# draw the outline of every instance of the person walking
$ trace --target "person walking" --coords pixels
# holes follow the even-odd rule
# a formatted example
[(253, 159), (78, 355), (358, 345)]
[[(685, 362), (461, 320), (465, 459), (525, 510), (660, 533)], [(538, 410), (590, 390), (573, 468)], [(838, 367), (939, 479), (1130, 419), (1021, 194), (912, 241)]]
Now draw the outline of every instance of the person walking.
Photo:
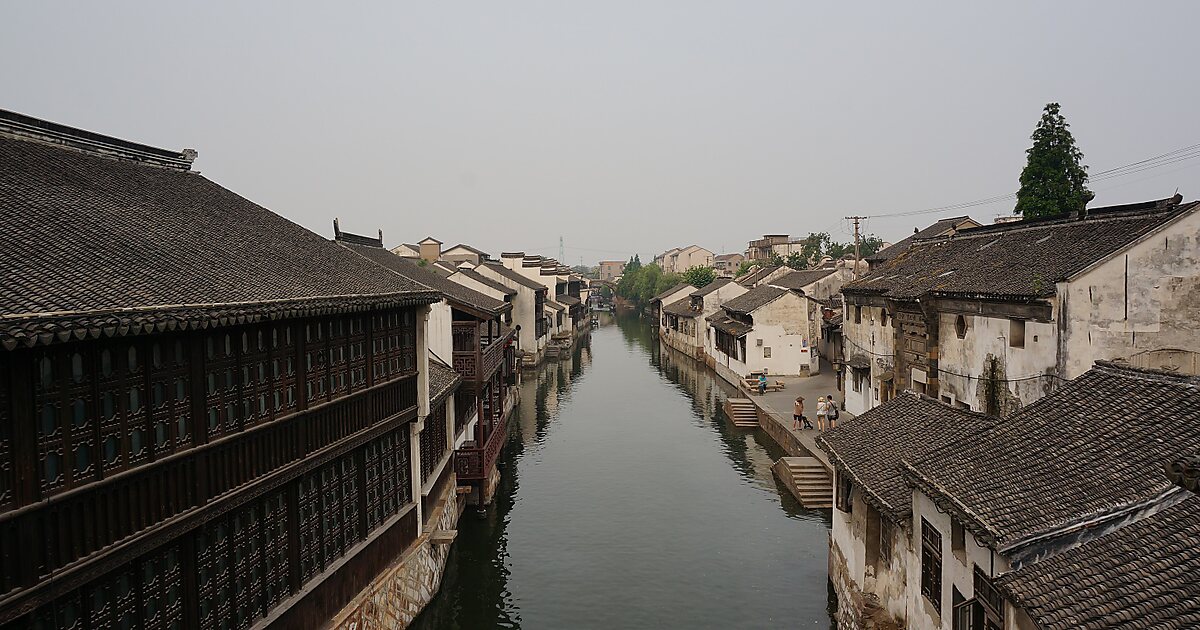
[(828, 409), (828, 404), (825, 397), (823, 396), (818, 398), (816, 409), (817, 421), (817, 431), (823, 431), (826, 429), (826, 421)]
[(827, 403), (827, 412), (826, 416), (829, 423), (829, 428), (831, 429), (836, 428), (836, 423), (840, 416), (839, 406), (833, 395), (829, 395)]
[(795, 400), (794, 405), (794, 416), (793, 429), (798, 430), (804, 428), (812, 428), (806, 417), (804, 415), (804, 399), (802, 396), (798, 396)]

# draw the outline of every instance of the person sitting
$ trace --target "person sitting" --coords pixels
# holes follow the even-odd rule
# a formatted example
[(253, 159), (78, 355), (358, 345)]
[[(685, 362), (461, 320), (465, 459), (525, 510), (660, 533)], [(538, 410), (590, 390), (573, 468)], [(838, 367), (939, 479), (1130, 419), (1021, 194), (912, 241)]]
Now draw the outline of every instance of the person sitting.
[(765, 373), (763, 373), (758, 375), (758, 390), (760, 395), (764, 395), (767, 387), (767, 377)]

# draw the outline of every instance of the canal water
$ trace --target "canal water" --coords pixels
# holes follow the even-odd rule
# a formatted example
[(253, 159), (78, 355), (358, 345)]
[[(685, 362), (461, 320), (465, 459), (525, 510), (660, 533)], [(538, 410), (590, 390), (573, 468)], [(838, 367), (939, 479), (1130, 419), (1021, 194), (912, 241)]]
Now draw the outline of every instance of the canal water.
[(482, 515), (469, 508), (462, 519), (440, 592), (414, 624), (420, 630), (507, 628), (544, 629), (591, 628), (830, 628), (833, 599), (827, 583), (828, 513), (803, 509), (772, 475), (770, 464), (784, 454), (761, 432), (733, 428), (720, 407), (733, 388), (685, 356), (660, 346), (653, 327), (636, 318), (615, 318), (602, 313), (602, 324), (567, 359), (524, 374), (519, 408), (514, 413), (495, 504)]

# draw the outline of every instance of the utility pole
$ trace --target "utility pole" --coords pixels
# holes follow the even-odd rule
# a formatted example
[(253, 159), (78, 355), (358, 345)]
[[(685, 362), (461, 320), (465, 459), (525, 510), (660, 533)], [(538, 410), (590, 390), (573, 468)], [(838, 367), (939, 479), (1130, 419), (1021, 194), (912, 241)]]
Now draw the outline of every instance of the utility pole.
[(849, 216), (845, 219), (853, 221), (854, 231), (855, 263), (853, 273), (853, 278), (858, 279), (859, 275), (860, 253), (860, 244), (861, 240), (860, 229), (860, 221), (869, 217), (863, 216)]
[(559, 261), (565, 264), (564, 243), (563, 238), (560, 234), (559, 258), (558, 256)]

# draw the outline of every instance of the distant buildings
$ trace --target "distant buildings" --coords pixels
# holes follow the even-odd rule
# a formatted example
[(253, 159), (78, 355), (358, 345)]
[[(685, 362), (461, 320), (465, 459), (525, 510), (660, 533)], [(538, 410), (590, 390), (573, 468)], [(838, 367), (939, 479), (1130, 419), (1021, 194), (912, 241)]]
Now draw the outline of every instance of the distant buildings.
[(706, 318), (718, 310), (727, 301), (745, 293), (747, 289), (727, 278), (718, 278), (706, 286), (692, 291), (682, 298), (662, 305), (662, 317), (659, 323), (661, 337), (668, 345), (696, 359), (704, 359), (706, 341), (711, 335)]
[(626, 263), (625, 261), (599, 261), (599, 279), (608, 282), (614, 282), (623, 274)]
[(747, 248), (746, 259), (752, 261), (769, 261), (774, 255), (786, 260), (791, 253), (800, 253), (803, 248), (803, 242), (798, 239), (791, 239), (787, 234), (775, 234), (773, 235), (764, 235), (763, 238), (750, 241)]
[(741, 264), (746, 259), (741, 253), (729, 253), (713, 256), (713, 267), (718, 277), (731, 278), (735, 277)]
[(690, 245), (683, 248), (673, 248), (655, 257), (654, 261), (665, 273), (682, 273), (693, 267), (713, 267), (714, 254), (710, 251), (697, 245)]

